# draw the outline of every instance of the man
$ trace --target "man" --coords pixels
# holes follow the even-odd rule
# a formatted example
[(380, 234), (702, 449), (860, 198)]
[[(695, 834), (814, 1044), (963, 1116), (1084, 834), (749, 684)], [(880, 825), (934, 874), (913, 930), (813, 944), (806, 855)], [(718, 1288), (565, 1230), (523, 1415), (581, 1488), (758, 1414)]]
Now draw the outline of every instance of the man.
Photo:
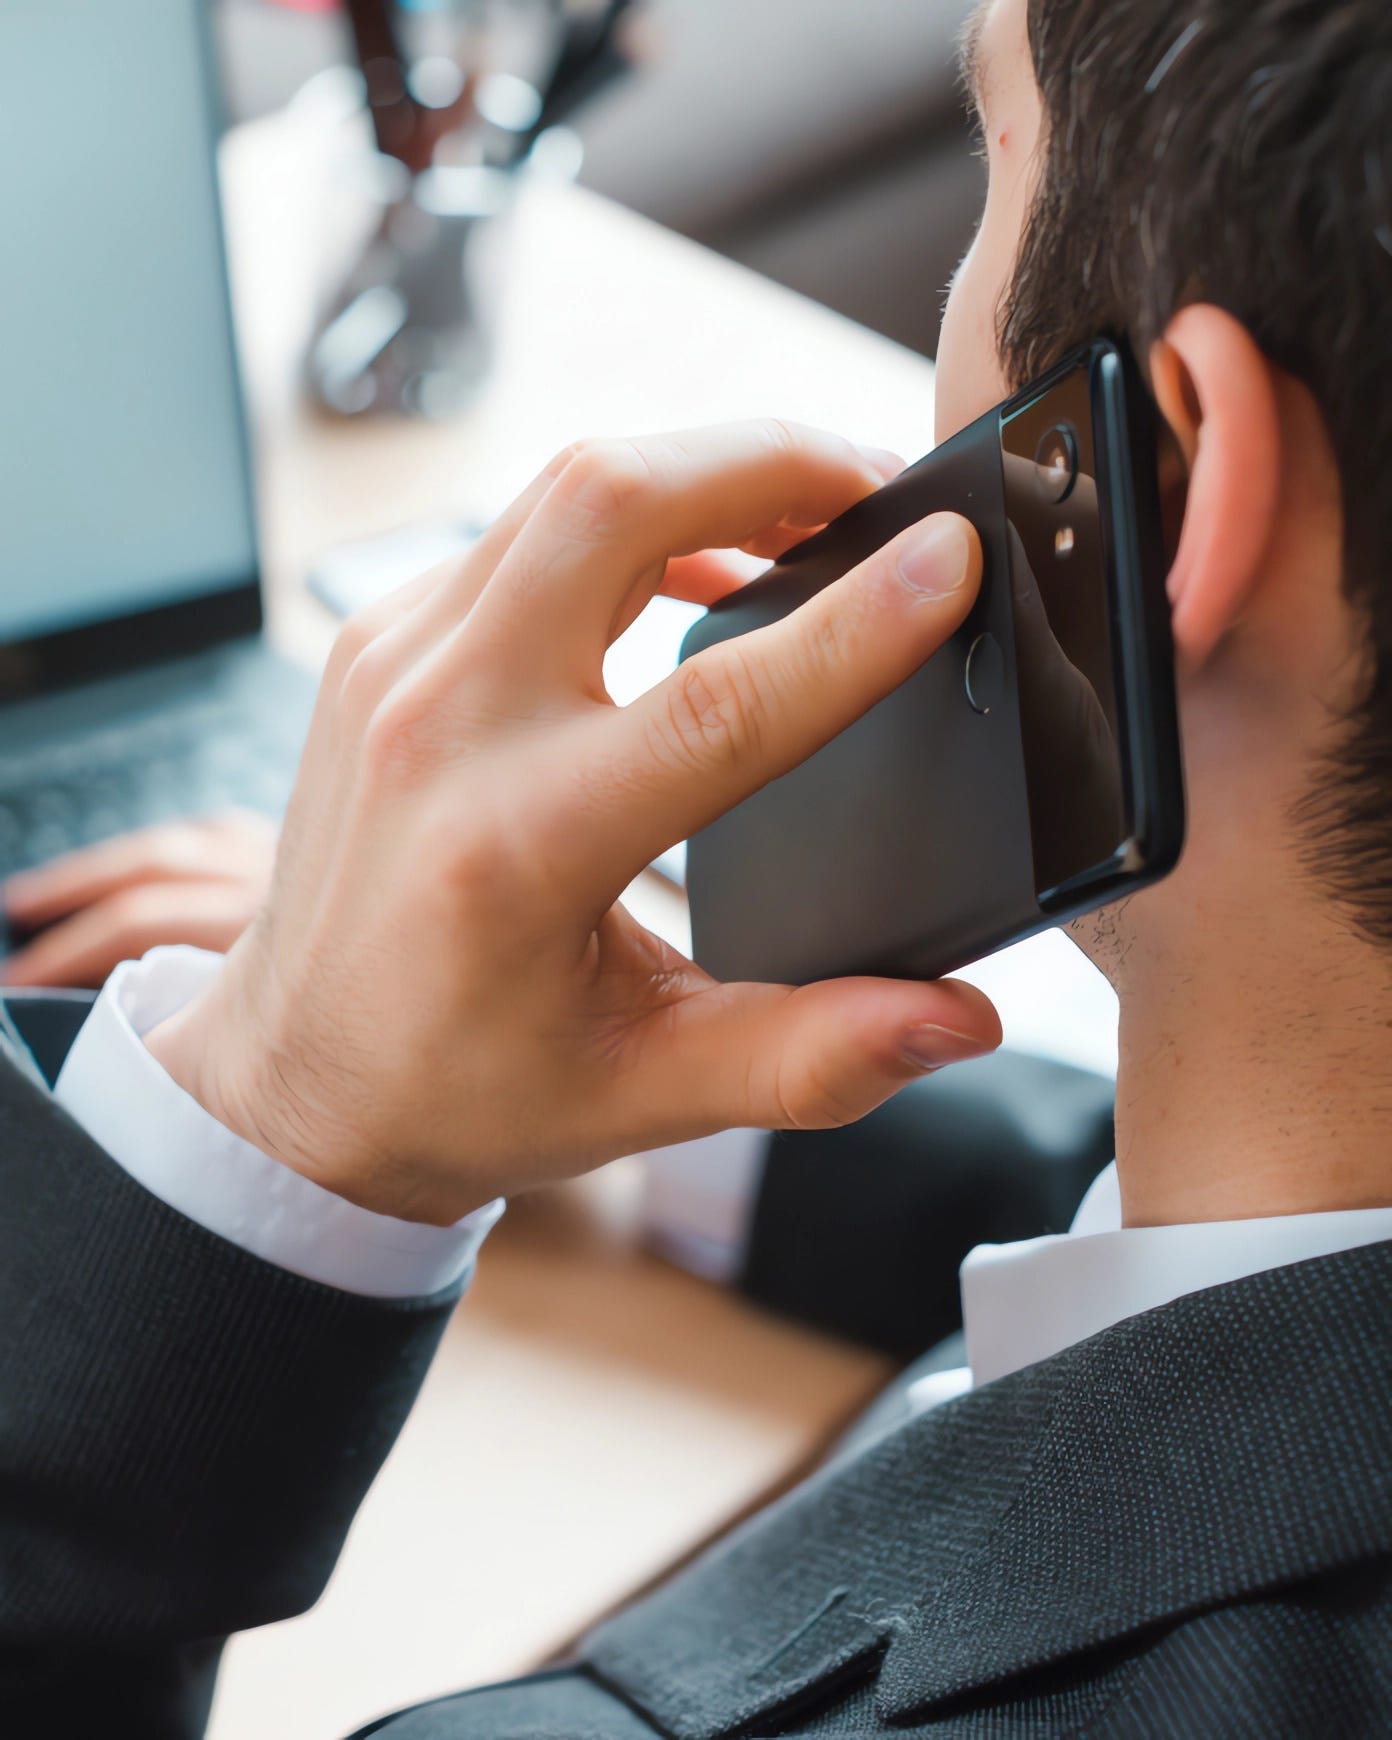
[[(945, 436), (1074, 340), (1109, 325), (1132, 335), (1188, 464), (1171, 584), (1190, 792), (1191, 845), (1168, 882), (1075, 928), (1122, 996), (1116, 1201), (1090, 1200), (1082, 1234), (969, 1264), (965, 1297), (977, 1386), (838, 1463), (588, 1642), (577, 1667), (435, 1704), (377, 1725), (394, 1738), (919, 1734), (1309, 1734), (1385, 1732), (1392, 1703), (1392, 642), (1392, 328), (1392, 21), (1382, 0), (992, 0), (971, 45), (992, 181), (980, 234), (954, 286), (942, 348), (938, 417)], [(613, 906), (636, 866), (799, 757), (905, 675), (962, 619), (977, 580), (978, 550), (962, 521), (928, 520), (757, 643), (721, 649), (636, 708), (615, 714), (598, 689), (601, 649), (659, 582), (712, 594), (727, 584), (704, 547), (775, 548), (873, 486), (876, 460), (775, 427), (579, 449), (534, 483), (464, 567), (428, 578), (345, 633), (329, 667), (266, 906), (225, 963), (152, 959), (118, 974), (72, 1048), (58, 1094), (110, 1157), (14, 1073), (3, 1082), (8, 1194), (0, 1313), (6, 1352), (4, 1642), (10, 1711), (38, 1732), (197, 1733), (222, 1637), (311, 1602), (408, 1405), (498, 1196), (630, 1150), (731, 1124), (828, 1125), (860, 1114), (912, 1075), (995, 1043), (994, 1015), (968, 987), (852, 981), (803, 989), (712, 985)]]

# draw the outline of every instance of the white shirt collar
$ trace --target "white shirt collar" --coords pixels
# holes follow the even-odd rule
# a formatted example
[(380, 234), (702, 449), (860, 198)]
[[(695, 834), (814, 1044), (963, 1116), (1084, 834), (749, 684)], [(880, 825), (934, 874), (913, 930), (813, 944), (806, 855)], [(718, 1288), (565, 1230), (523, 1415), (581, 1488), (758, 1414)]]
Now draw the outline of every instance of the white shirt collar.
[(1079, 1208), (1069, 1232), (1005, 1245), (980, 1245), (968, 1254), (960, 1271), (967, 1354), (976, 1386), (1052, 1355), (1132, 1315), (1164, 1305), (1181, 1296), (1269, 1269), (1392, 1238), (1392, 1207), (1283, 1216), (1249, 1220), (1123, 1229), (1115, 1163), (1095, 1180)]

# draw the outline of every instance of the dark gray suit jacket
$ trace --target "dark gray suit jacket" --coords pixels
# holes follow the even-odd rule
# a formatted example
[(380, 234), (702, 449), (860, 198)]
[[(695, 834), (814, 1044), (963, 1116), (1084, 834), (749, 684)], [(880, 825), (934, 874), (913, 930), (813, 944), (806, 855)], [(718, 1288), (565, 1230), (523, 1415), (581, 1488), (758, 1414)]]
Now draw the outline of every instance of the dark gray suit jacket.
[[(1191, 1295), (932, 1412), (831, 1467), (590, 1639), (575, 1666), (508, 1686), (465, 1693), (374, 1724), (390, 1740), (694, 1740), (781, 1735), (1355, 1736), (1392, 1732), (1392, 1245), (1380, 1244)], [(149, 1197), (14, 1070), (0, 1063), (0, 1731), (18, 1736), (123, 1735), (188, 1740), (201, 1730), (224, 1637), (303, 1609), (323, 1588), (355, 1510), (408, 1411), (451, 1307), (447, 1300), (375, 1301), (335, 1292), (277, 1270), (211, 1236)]]

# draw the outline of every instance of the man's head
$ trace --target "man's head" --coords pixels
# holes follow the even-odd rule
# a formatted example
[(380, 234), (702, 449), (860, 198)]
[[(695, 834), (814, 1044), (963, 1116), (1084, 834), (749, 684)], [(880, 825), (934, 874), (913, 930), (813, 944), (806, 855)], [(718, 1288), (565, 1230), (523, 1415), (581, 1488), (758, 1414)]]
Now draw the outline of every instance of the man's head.
[(990, 189), (979, 235), (953, 286), (940, 354), (939, 435), (954, 431), (1079, 341), (1103, 330), (1130, 337), (1188, 460), (1183, 528), (1170, 581), (1191, 795), (1191, 845), (1180, 873), (1128, 913), (1079, 927), (1092, 953), (1189, 928), (1204, 899), (1231, 900), (1242, 879), (1255, 903), (1297, 886), (1323, 902), (1333, 923), (1392, 945), (1392, 6), (1374, 0), (989, 0), (975, 22), (966, 53), (990, 165)]

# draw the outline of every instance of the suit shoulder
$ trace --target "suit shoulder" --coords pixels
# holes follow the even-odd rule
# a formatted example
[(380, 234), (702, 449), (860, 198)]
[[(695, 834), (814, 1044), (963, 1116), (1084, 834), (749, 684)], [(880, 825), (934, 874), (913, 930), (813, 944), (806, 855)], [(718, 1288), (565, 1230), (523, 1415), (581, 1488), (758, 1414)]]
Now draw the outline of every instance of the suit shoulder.
[(1183, 1736), (1200, 1731), (1281, 1734), (1295, 1740), (1343, 1731), (1356, 1735), (1381, 1732), (1392, 1704), (1392, 1557), (1379, 1556), (1287, 1588), (1226, 1605), (1174, 1623), (1130, 1662), (1121, 1694), (1098, 1731)]
[(507, 1683), (467, 1691), (423, 1704), (382, 1719), (352, 1738), (358, 1740), (380, 1735), (381, 1740), (654, 1740), (657, 1731), (583, 1669), (548, 1671)]

